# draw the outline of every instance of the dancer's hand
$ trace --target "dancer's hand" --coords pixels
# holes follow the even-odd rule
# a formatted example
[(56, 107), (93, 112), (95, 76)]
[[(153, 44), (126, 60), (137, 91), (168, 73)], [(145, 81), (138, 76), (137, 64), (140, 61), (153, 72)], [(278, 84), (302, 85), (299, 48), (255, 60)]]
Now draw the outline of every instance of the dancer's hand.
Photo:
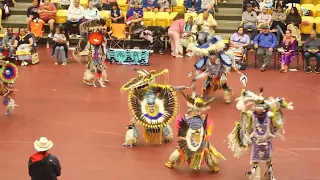
[(287, 109), (290, 110), (294, 110), (294, 107), (292, 106), (293, 102), (289, 102), (287, 106)]

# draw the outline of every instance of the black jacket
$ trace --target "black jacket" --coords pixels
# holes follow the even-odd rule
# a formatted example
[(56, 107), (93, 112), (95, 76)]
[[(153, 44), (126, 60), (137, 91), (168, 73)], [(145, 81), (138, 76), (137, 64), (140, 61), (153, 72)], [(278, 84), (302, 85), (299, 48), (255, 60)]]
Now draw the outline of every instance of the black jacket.
[(46, 152), (46, 153), (39, 152), (34, 154), (30, 157), (28, 165), (29, 173), (31, 180), (57, 180), (57, 176), (61, 176), (61, 167), (59, 161), (57, 157)]

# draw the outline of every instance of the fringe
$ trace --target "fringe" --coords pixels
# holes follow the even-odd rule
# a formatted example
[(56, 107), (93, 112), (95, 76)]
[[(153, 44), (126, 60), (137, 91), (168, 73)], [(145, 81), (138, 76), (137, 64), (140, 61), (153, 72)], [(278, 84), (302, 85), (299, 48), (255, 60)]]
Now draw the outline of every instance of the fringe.
[(160, 128), (159, 133), (153, 133), (147, 132), (147, 131), (145, 128), (144, 134), (143, 136), (146, 142), (146, 143), (151, 144), (162, 144), (163, 139), (162, 134), (162, 128)]

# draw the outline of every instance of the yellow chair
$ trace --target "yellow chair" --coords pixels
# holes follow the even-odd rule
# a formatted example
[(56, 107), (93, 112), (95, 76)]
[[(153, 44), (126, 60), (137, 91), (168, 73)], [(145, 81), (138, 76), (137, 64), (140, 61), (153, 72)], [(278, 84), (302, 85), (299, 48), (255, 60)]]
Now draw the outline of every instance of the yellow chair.
[(320, 4), (316, 5), (315, 7), (316, 11), (315, 9), (316, 13), (315, 11), (315, 17), (320, 17)]
[(301, 4), (314, 4), (314, 0), (301, 0), (301, 2), (300, 0)]
[(316, 9), (314, 5), (312, 4), (303, 4), (302, 3), (301, 8), (304, 8), (308, 10), (312, 11), (313, 15), (313, 17), (315, 17), (316, 11)]
[(2, 27), (2, 10), (0, 8), (0, 30)]
[(184, 1), (182, 0), (176, 0), (177, 4), (178, 5), (174, 6), (173, 5), (172, 12), (185, 12), (185, 10)]
[(187, 21), (190, 16), (194, 16), (193, 17), (195, 20), (198, 16), (198, 14), (196, 13), (185, 13), (185, 21)]
[(178, 13), (179, 12), (171, 12), (169, 16), (169, 25), (170, 27), (172, 23), (174, 18), (175, 18)]
[(315, 18), (316, 30), (317, 34), (320, 34), (320, 17), (316, 17), (318, 18)]
[[(196, 17), (198, 18), (202, 18), (203, 17), (203, 13), (201, 13)], [(210, 17), (214, 18), (211, 13), (210, 15), (209, 13), (209, 17)]]
[(169, 13), (167, 12), (159, 12), (155, 14), (155, 24), (156, 26), (160, 26), (165, 28), (169, 26)]
[(88, 0), (80, 0), (80, 5), (84, 7), (85, 8), (87, 8), (88, 2)]
[(106, 20), (106, 22), (105, 27), (109, 27), (111, 23), (110, 16), (110, 12), (108, 11), (99, 11), (100, 13), (101, 18), (105, 20)]
[(122, 11), (124, 19), (124, 20), (128, 19), (126, 18), (127, 12), (123, 11)]
[(143, 16), (143, 20), (144, 24), (145, 27), (152, 26), (154, 25), (155, 17), (155, 13), (153, 12), (144, 12)]
[(121, 10), (125, 12), (126, 12), (129, 10), (129, 6), (130, 5), (126, 4), (126, 0), (117, 0), (118, 5)]
[(308, 24), (304, 24), (302, 23), (300, 27), (301, 33), (304, 34), (310, 34), (312, 32), (314, 23), (315, 23), (315, 19), (313, 17), (307, 16), (303, 16), (302, 18), (302, 22), (309, 22)]
[(314, 4), (316, 4), (314, 5), (320, 4), (320, 0), (315, 0)]
[(126, 38), (126, 32), (125, 34), (126, 24), (122, 23), (123, 24), (112, 23), (111, 26), (111, 28), (113, 32), (112, 31), (112, 36), (114, 36), (118, 38), (118, 39), (122, 39)]
[(61, 10), (61, 9), (57, 11), (55, 20), (57, 24), (61, 24), (66, 23), (67, 19), (67, 17), (68, 11), (66, 10)]

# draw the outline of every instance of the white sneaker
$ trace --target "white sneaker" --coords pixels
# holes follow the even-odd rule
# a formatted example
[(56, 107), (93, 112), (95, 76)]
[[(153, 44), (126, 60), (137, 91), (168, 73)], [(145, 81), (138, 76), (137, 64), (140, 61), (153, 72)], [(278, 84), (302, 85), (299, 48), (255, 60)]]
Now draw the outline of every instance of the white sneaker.
[(24, 60), (24, 65), (27, 66), (29, 64), (25, 61)]
[(48, 38), (52, 38), (52, 33), (49, 33), (48, 36)]
[(58, 65), (58, 62), (55, 62), (54, 65)]
[(63, 66), (67, 65), (67, 63), (65, 62), (63, 62), (62, 65)]
[(175, 55), (176, 58), (183, 58), (183, 56), (179, 54)]
[(170, 54), (174, 57), (177, 55), (175, 54), (177, 53), (173, 52)]

